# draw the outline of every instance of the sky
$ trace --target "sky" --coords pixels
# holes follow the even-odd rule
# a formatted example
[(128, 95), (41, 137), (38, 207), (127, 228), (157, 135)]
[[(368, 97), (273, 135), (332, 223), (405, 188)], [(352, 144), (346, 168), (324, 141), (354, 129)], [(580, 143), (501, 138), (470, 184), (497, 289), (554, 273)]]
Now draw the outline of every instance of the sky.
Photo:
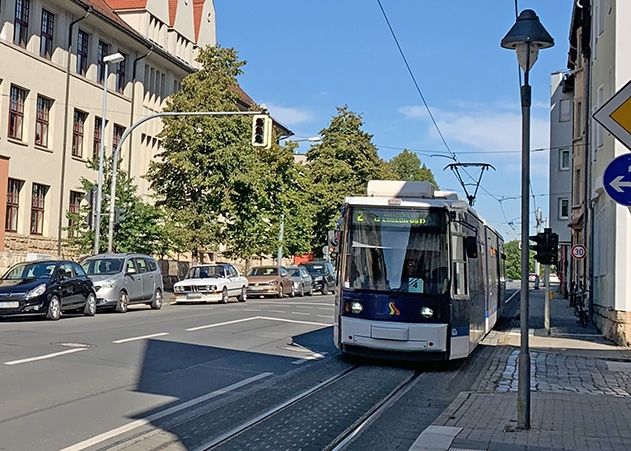
[[(453, 173), (443, 168), (450, 162), (447, 158), (433, 155), (446, 153), (447, 149), (430, 120), (399, 53), (376, 0), (215, 0), (218, 44), (235, 48), (247, 63), (239, 83), (257, 102), (266, 104), (274, 117), (294, 131), (296, 140), (317, 136), (335, 114), (337, 106), (345, 105), (365, 118), (364, 130), (371, 134), (382, 158), (389, 160), (404, 148), (416, 150), (423, 163), (431, 168), (441, 189), (457, 191), (463, 198), (463, 191)], [(497, 170), (485, 172), (475, 205), (476, 210), (507, 239), (518, 239), (520, 226), (521, 126), (517, 61), (515, 52), (500, 48), (499, 42), (515, 21), (515, 0), (382, 0), (383, 5), (426, 100), (448, 145), (460, 161), (491, 163)], [(518, 0), (518, 10), (533, 9), (556, 42), (553, 48), (542, 50), (531, 72), (533, 99), (531, 149), (549, 148), (550, 73), (566, 69), (572, 0)], [(531, 213), (537, 207), (542, 209), (544, 219), (548, 214), (548, 149), (531, 153), (532, 188)], [(300, 151), (306, 151), (309, 144), (303, 141)]]

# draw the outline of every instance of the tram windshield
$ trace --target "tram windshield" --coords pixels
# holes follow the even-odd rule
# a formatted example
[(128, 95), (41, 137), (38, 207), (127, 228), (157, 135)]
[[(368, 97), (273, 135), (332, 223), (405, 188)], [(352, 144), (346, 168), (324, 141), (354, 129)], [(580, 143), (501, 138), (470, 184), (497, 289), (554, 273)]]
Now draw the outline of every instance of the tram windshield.
[(446, 293), (449, 288), (449, 265), (448, 242), (445, 213), (441, 210), (419, 209), (359, 208), (355, 207), (351, 213), (344, 283), (345, 288), (381, 291), (396, 291), (413, 293), (436, 294)]

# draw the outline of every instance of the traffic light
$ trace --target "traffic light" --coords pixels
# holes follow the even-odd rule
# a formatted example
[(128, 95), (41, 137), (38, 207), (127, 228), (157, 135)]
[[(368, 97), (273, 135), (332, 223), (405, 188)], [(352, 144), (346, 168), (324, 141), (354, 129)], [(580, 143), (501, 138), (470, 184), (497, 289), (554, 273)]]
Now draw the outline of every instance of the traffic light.
[(552, 232), (551, 228), (545, 228), (543, 233), (538, 233), (537, 235), (528, 237), (533, 242), (537, 243), (529, 248), (536, 252), (535, 260), (544, 265), (556, 265), (558, 256), (558, 234)]
[(115, 231), (119, 231), (121, 226), (121, 224), (125, 219), (126, 213), (126, 209), (121, 207), (115, 207), (114, 210), (114, 227)]
[(252, 133), (252, 145), (256, 147), (261, 147), (268, 148), (271, 146), (272, 134), (272, 119), (267, 115), (262, 114), (253, 116)]
[(97, 185), (93, 185), (90, 191), (84, 194), (82, 201), (85, 201), (88, 205), (87, 210), (87, 214), (85, 218), (85, 221), (91, 231), (94, 229), (95, 220), (96, 212), (96, 205)]

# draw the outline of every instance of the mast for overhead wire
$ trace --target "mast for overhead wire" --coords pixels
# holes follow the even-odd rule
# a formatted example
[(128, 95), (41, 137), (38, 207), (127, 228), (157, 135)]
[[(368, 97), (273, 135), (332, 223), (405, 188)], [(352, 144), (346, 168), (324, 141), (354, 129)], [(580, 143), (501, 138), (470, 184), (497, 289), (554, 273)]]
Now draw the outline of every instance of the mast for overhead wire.
[[(450, 169), (456, 176), (464, 191), (470, 206), (473, 206), (477, 195), (484, 172), (490, 169), (496, 170), (491, 164), (485, 163), (467, 163), (458, 162), (447, 165), (444, 169)], [(476, 167), (480, 169), (479, 175), (477, 180), (470, 176), (466, 169), (468, 167)], [(465, 183), (460, 172), (461, 168), (475, 183)], [(469, 192), (471, 187), (474, 187), (473, 192)]]

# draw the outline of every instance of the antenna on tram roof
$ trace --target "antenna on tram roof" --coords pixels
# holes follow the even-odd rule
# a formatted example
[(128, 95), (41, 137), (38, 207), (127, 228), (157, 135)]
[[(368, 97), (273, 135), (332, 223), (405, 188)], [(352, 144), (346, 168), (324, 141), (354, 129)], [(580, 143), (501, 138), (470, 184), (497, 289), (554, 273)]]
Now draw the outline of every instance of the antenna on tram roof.
[[(496, 170), (491, 164), (485, 163), (464, 163), (459, 162), (446, 165), (445, 170), (449, 168), (456, 176), (464, 191), (470, 206), (473, 206), (476, 199), (477, 194), (484, 172), (490, 169)], [(476, 183), (465, 183), (461, 175), (460, 170), (469, 167), (476, 167), (480, 169), (479, 175), (477, 181), (471, 177), (471, 179)], [(472, 193), (468, 192), (470, 187), (475, 187)]]

